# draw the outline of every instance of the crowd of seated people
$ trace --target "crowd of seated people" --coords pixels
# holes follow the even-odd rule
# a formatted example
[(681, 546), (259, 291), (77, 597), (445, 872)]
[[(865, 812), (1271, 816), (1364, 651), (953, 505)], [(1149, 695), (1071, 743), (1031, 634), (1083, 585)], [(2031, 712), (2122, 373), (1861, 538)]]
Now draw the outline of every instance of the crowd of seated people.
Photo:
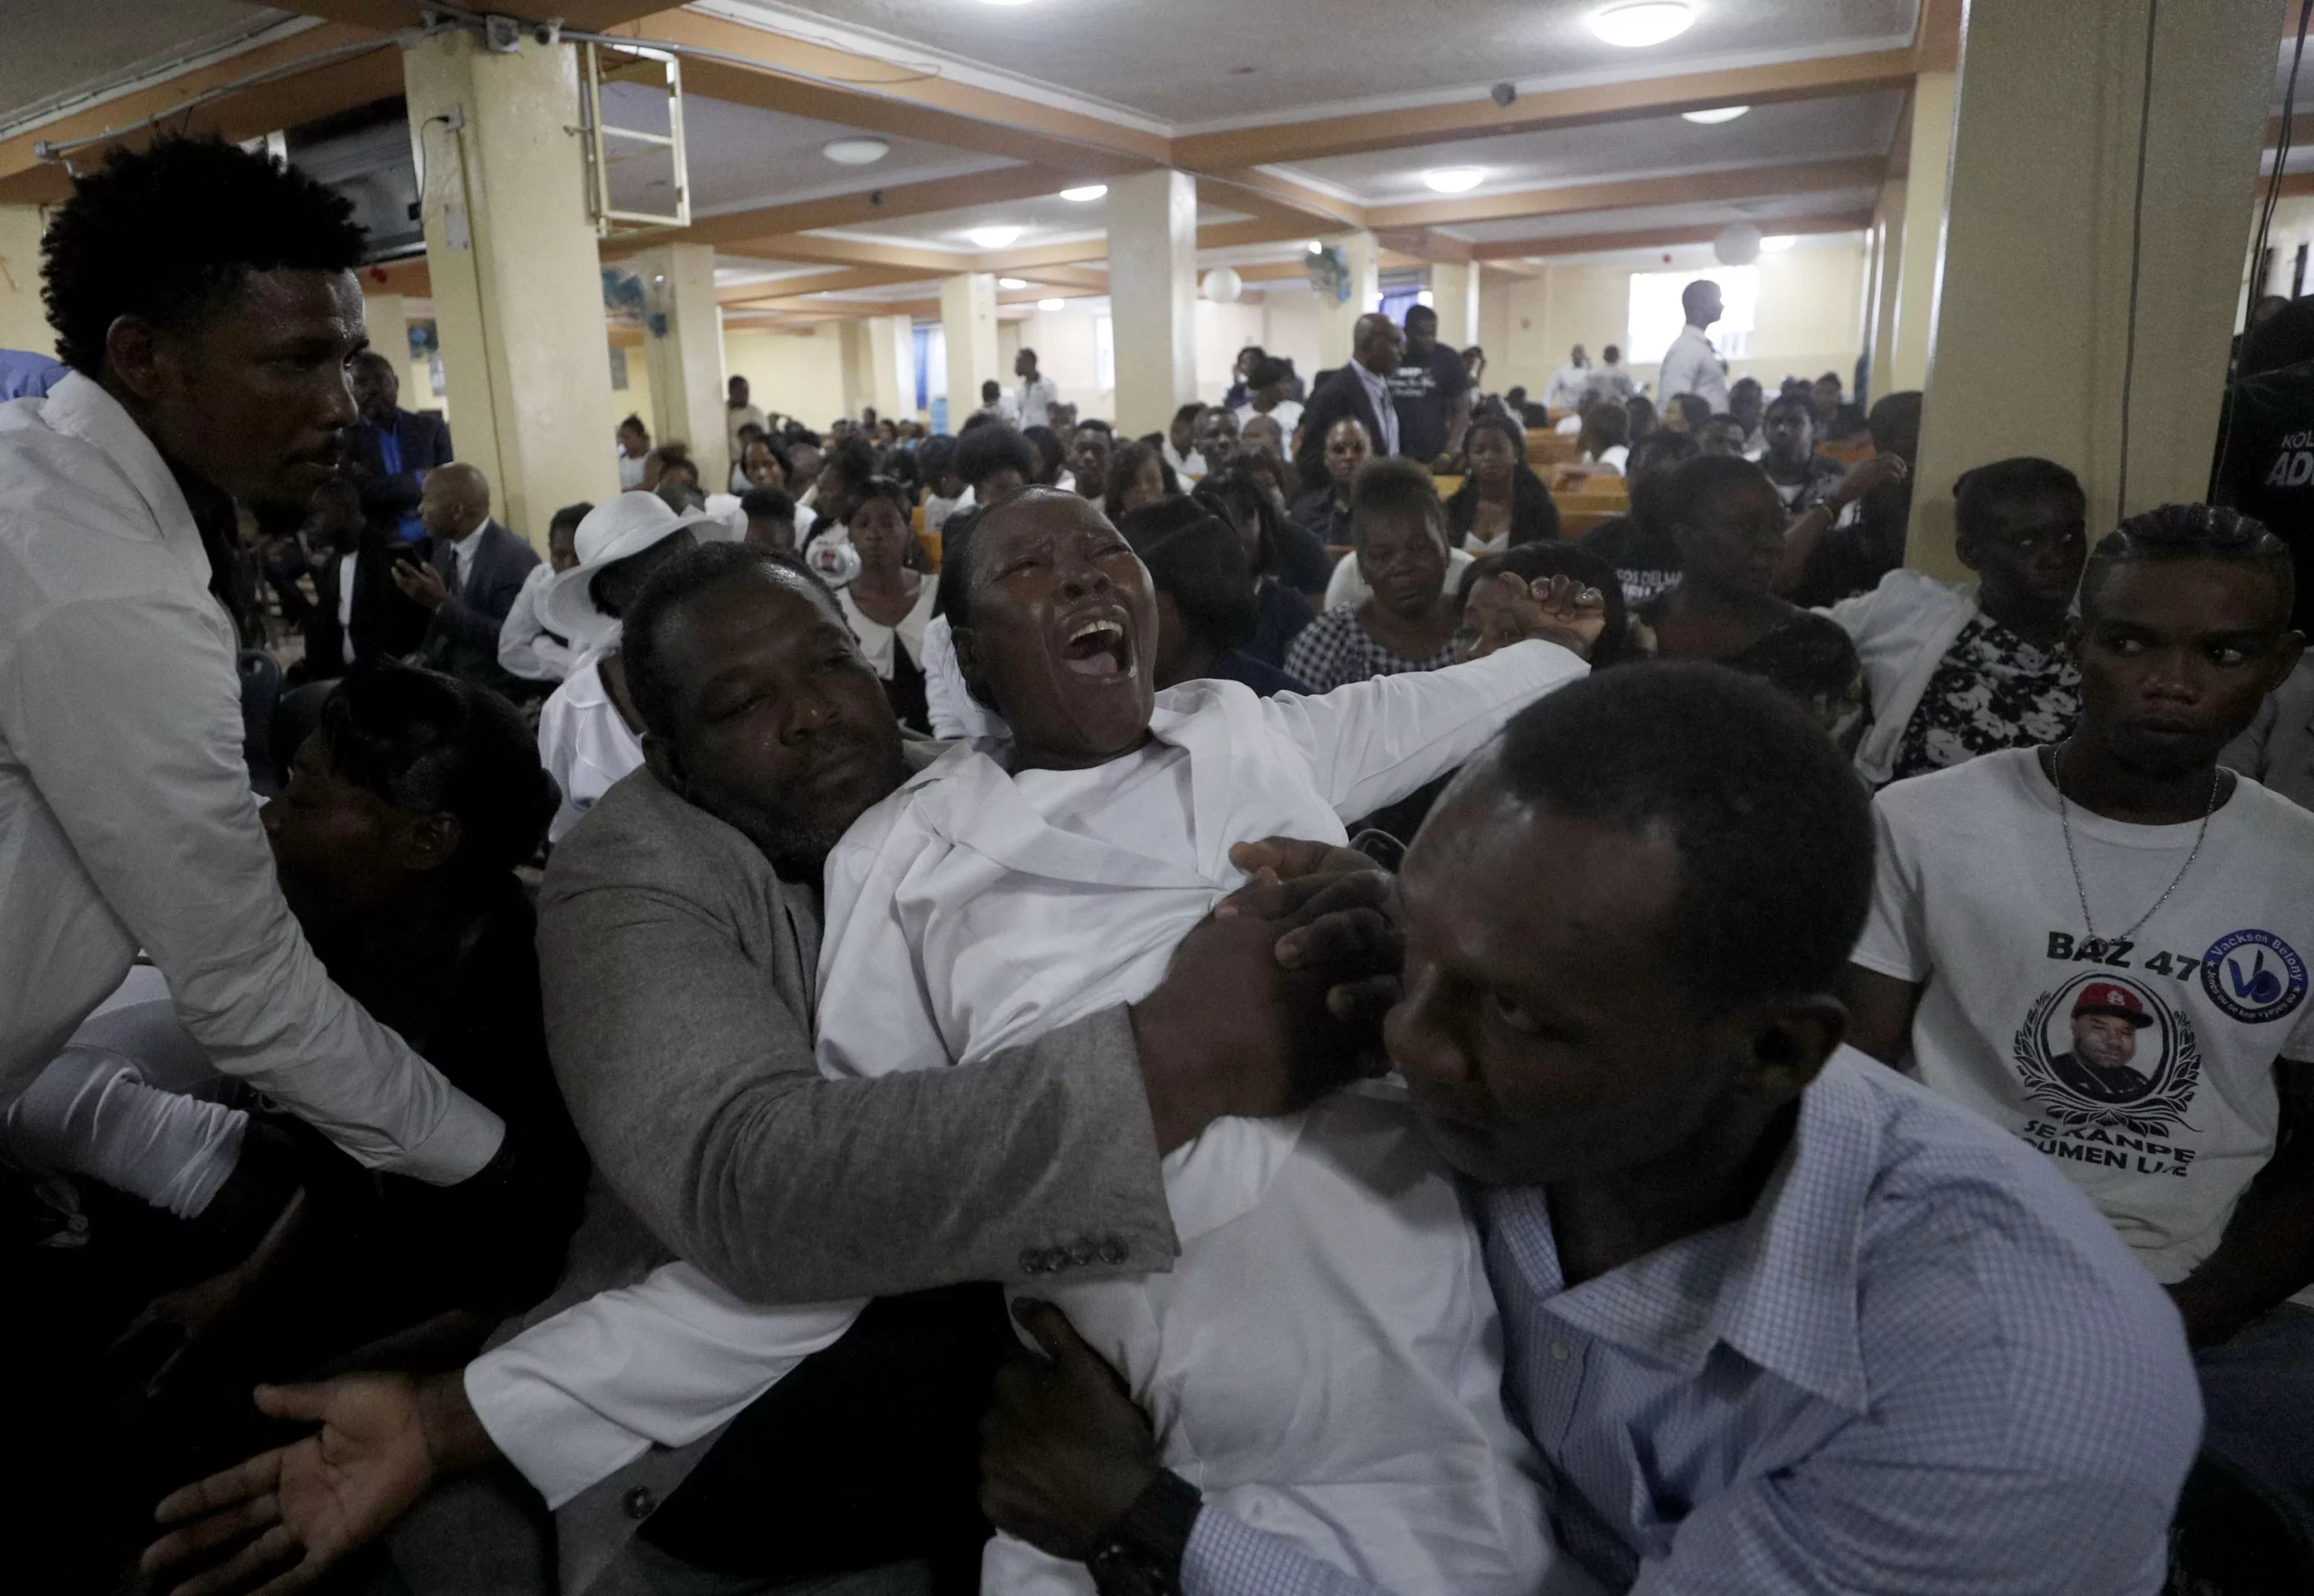
[[(952, 437), (869, 412), (814, 431), (732, 379), (727, 482), (631, 417), (617, 428), (619, 493), (548, 515), (540, 553), (359, 347), (360, 231), (344, 202), (260, 152), (171, 136), (85, 174), (47, 235), (44, 274), (64, 370), (0, 412), (0, 1163), (20, 1453), (43, 1463), (5, 1520), (28, 1591), (259, 1591), (1245, 1596), (1797, 1589), (2145, 1592), (2165, 1588), (2187, 1477), (2226, 1479), (2291, 1533), (2314, 1522), (2314, 820), (2286, 784), (2314, 725), (2289, 549), (2236, 510), (2176, 504), (2101, 529), (2064, 463), (1990, 459), (1952, 484), (1960, 584), (1904, 568), (1921, 396), (1852, 404), (1836, 377), (1645, 400), (1615, 357), (1495, 398), (1425, 309), (1358, 320), (1349, 362), (1312, 380), (1256, 349), (1227, 397), (1140, 437), (1075, 412), (1030, 353)], [(238, 652), (272, 593), (292, 670), (259, 725)], [(234, 503), (263, 507), (254, 563)]]

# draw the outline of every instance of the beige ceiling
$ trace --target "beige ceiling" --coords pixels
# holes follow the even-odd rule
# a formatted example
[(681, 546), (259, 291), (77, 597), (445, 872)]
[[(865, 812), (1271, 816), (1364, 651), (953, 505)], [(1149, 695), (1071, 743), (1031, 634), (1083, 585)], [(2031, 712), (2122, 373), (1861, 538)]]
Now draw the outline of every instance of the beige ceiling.
[(1500, 80), (1631, 74), (1683, 68), (1721, 58), (1826, 53), (1910, 37), (1916, 0), (1698, 0), (1695, 25), (1670, 44), (1637, 52), (1603, 43), (1586, 24), (1599, 0), (1033, 0), (1006, 6), (961, 0), (723, 0), (727, 14), (807, 19), (1045, 84), (1179, 127), (1267, 117), (1286, 110), (1411, 95)]

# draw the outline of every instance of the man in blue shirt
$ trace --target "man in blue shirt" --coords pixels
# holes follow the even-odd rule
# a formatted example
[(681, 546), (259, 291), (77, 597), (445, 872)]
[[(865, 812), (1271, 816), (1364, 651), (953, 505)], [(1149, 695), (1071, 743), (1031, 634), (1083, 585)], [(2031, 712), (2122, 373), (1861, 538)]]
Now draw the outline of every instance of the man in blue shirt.
[[(2201, 1428), (2198, 1400), (2177, 1313), (2091, 1206), (2028, 1146), (1846, 1047), (1839, 983), (1871, 897), (1874, 842), (1866, 795), (1835, 750), (1773, 690), (1706, 664), (1615, 670), (1527, 709), (1450, 788), (1406, 859), (1406, 995), (1387, 1025), (1388, 1050), (1440, 1154), (1469, 1180), (1504, 1331), (1506, 1399), (1542, 1456), (1556, 1563), (1536, 1570), (1536, 1590), (2148, 1593), (2164, 1582), (2168, 1524)], [(1105, 1589), (1180, 1590), (1186, 1596), (1372, 1596), (1364, 1581), (1202, 1501), (1195, 1484), (1160, 1468), (1149, 1427), (1118, 1381), (1049, 1304), (1022, 1303), (1019, 1315), (1050, 1358), (1005, 1373), (987, 1429), (982, 1500), (998, 1526), (1090, 1566)]]
[[(454, 459), (447, 424), (437, 414), (406, 411), (398, 407), (399, 381), (391, 358), (375, 349), (365, 349), (353, 357), (348, 375), (360, 418), (348, 431), (347, 445), (351, 473), (359, 483), (387, 476), (406, 476), (414, 486), (421, 485), (424, 474)], [(404, 516), (400, 531), (405, 541), (416, 542), (426, 535), (419, 516)]]

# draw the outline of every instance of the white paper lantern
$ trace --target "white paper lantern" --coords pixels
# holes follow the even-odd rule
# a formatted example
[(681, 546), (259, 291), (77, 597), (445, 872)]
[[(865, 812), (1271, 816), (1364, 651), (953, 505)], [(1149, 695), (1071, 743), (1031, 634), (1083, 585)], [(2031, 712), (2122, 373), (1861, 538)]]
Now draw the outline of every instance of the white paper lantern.
[(1763, 235), (1757, 227), (1748, 222), (1740, 221), (1728, 224), (1719, 232), (1714, 242), (1715, 258), (1722, 264), (1729, 266), (1748, 266), (1757, 259), (1761, 248)]
[(1239, 298), (1243, 288), (1243, 281), (1237, 270), (1225, 266), (1209, 270), (1203, 278), (1201, 291), (1203, 297), (1217, 304), (1234, 303)]

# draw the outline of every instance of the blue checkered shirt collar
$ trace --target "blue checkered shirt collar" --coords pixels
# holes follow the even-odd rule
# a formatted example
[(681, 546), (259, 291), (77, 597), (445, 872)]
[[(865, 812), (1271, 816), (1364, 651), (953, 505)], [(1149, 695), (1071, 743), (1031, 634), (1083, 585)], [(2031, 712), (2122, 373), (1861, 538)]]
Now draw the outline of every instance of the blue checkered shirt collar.
[(1549, 1315), (1642, 1361), (1694, 1377), (1719, 1344), (1829, 1403), (1862, 1413), (1869, 1402), (1858, 1324), (1858, 1258), (1862, 1216), (1881, 1164), (1885, 1114), (1856, 1073), (1861, 1066), (1843, 1048), (1803, 1095), (1796, 1132), (1747, 1217), (1683, 1238), (1572, 1289), (1566, 1287), (1541, 1188), (1491, 1191), (1483, 1199), (1488, 1222)]

